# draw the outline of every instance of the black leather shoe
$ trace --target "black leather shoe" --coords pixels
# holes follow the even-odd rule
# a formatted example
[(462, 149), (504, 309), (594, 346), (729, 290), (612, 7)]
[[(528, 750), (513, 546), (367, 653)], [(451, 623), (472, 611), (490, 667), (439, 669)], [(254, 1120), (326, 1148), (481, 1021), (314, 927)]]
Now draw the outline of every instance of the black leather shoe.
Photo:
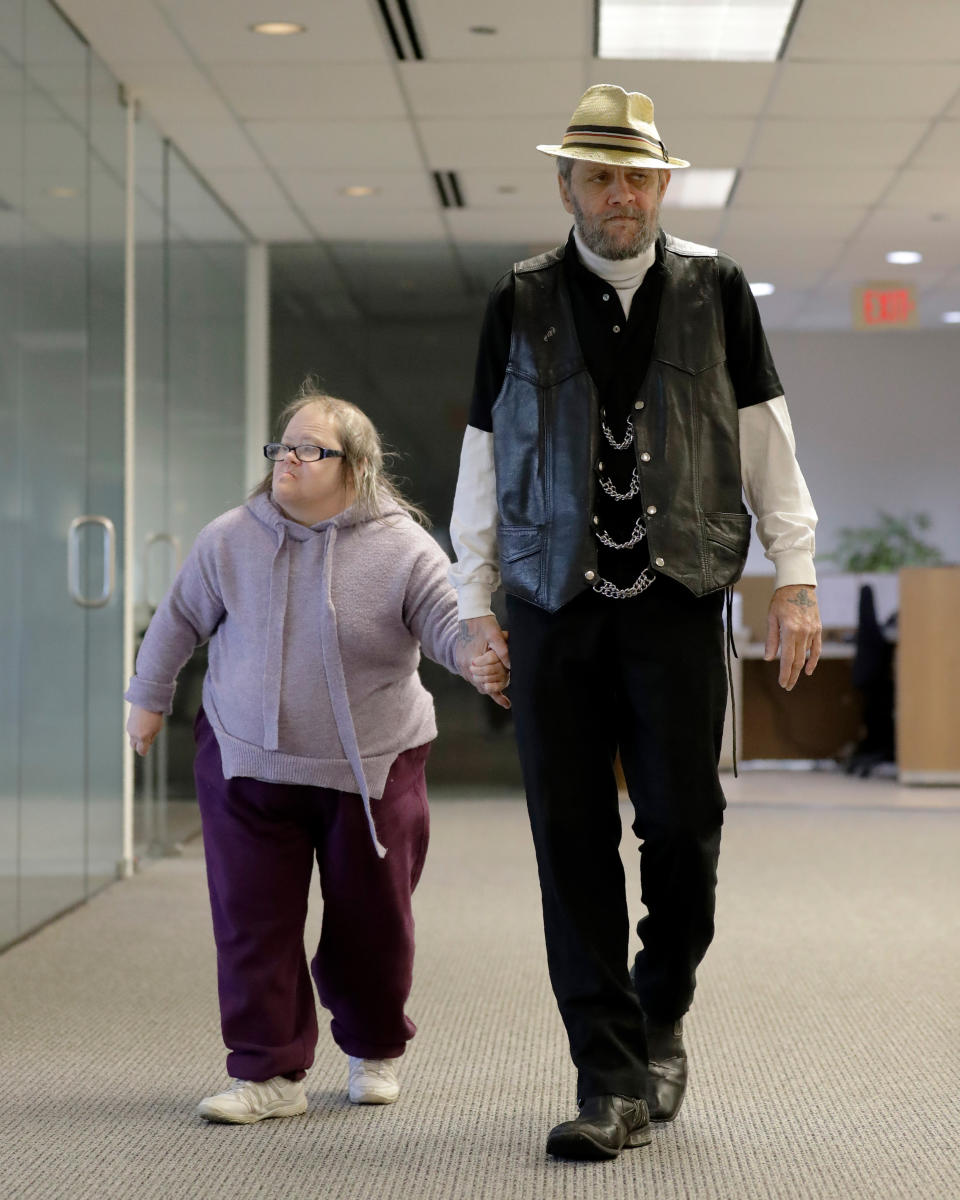
[(682, 1020), (662, 1025), (646, 1021), (646, 1033), (648, 1052), (648, 1077), (647, 1098), (650, 1120), (660, 1122), (672, 1121), (678, 1114), (686, 1091), (688, 1072), (687, 1057), (682, 1038), (683, 1027)]
[(647, 1105), (645, 1100), (614, 1095), (602, 1095), (588, 1098), (581, 1103), (579, 1117), (556, 1126), (550, 1133), (547, 1142), (547, 1152), (556, 1157), (581, 1160), (599, 1160), (616, 1158), (622, 1149), (648, 1145), (652, 1140)]

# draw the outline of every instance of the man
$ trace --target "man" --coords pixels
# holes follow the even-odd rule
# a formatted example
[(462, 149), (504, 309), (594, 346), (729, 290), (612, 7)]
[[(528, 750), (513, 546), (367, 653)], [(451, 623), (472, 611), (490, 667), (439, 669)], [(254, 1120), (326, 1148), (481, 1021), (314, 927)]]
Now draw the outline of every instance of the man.
[[(674, 170), (690, 165), (667, 154), (655, 125), (652, 100), (611, 85), (595, 85), (583, 95), (561, 144), (537, 147), (557, 159), (561, 201), (575, 223), (566, 245), (515, 266), (491, 294), (480, 341), (475, 388), (451, 524), (463, 636), (474, 652), (491, 645), (511, 668), (513, 709), (540, 878), (550, 976), (578, 1074), (579, 1115), (550, 1132), (546, 1150), (562, 1158), (607, 1158), (651, 1140), (648, 1120), (672, 1120), (681, 1106), (688, 1072), (681, 1023), (694, 995), (695, 971), (713, 937), (714, 895), (724, 799), (716, 771), (728, 692), (722, 614), (724, 595), (743, 570), (751, 524), (742, 493), (758, 519), (758, 534), (777, 571), (764, 657), (780, 656), (780, 684), (788, 690), (818, 663), (820, 640), (813, 556), (816, 515), (796, 461), (789, 417), (752, 295), (738, 265), (715, 250), (674, 239), (659, 230), (660, 205)], [(628, 972), (628, 928), (614, 763), (618, 750), (641, 841), (642, 948)], [(506, 593), (510, 651), (488, 602), (501, 580)]]

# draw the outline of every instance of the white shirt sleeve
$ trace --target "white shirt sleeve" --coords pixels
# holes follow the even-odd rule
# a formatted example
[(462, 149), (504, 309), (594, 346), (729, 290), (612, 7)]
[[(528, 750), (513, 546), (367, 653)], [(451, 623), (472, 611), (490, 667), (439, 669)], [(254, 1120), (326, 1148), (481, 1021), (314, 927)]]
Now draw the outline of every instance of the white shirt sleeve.
[(460, 620), (491, 614), (491, 595), (499, 587), (500, 579), (497, 534), (498, 514), (492, 433), (468, 425), (465, 431), (458, 478), (450, 524), (450, 536), (456, 559), (449, 569), (449, 580), (457, 591)]
[(794, 434), (784, 396), (739, 410), (739, 427), (742, 481), (747, 504), (757, 518), (757, 532), (767, 558), (773, 562), (776, 570), (776, 587), (797, 584), (816, 585), (816, 575), (813, 562), (817, 515), (796, 457)]

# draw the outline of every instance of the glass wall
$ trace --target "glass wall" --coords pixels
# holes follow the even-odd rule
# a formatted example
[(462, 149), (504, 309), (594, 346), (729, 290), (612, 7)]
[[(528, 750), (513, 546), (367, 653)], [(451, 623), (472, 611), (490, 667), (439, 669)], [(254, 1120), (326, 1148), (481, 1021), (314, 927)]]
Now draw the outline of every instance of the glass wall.
[[(137, 131), (137, 400), (135, 488), (136, 518), (135, 629), (140, 635), (198, 531), (216, 515), (243, 502), (245, 435), (245, 294), (246, 238), (239, 227), (171, 145), (142, 116)], [(192, 720), (198, 706), (205, 656), (202, 648), (183, 671), (172, 714), (148, 759), (137, 763), (136, 846), (139, 855), (168, 853), (200, 827), (192, 780)]]
[(0, 287), (0, 378), (3, 445), (2, 742), (0, 818), (0, 941), (7, 942), (86, 897), (115, 874), (122, 844), (122, 744), (116, 733), (123, 712), (116, 685), (121, 673), (123, 597), (118, 586), (123, 504), (123, 114), (108, 72), (47, 3), (8, 3), (3, 6), (2, 79), (2, 283)]
[[(124, 471), (124, 316), (126, 115), (115, 79), (47, 0), (0, 0), (0, 517), (0, 936), (1, 947), (82, 900), (115, 877), (123, 852), (123, 622), (125, 602), (135, 605), (135, 627), (141, 630), (201, 525), (244, 498), (244, 233), (143, 115), (137, 123), (137, 303), (136, 456), (131, 478)], [(189, 718), (200, 697), (197, 669), (189, 670), (163, 745), (148, 772), (138, 763), (137, 854), (163, 853), (198, 826), (190, 778)], [(132, 486), (135, 500), (134, 596), (122, 595), (124, 494)], [(170, 819), (178, 796), (183, 820)]]

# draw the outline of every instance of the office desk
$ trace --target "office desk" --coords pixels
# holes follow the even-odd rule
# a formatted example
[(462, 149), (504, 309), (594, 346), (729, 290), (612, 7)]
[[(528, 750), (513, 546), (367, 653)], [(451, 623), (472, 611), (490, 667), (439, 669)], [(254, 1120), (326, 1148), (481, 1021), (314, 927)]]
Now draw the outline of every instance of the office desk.
[[(779, 661), (767, 662), (763, 660), (764, 643), (749, 641), (738, 645), (739, 660), (734, 660), (734, 681), (737, 716), (738, 758), (742, 760), (810, 760), (836, 758), (860, 738), (861, 699), (850, 683), (854, 647), (848, 643), (828, 642), (823, 647), (819, 664), (812, 676), (802, 675), (793, 690), (787, 693), (778, 683)], [(729, 744), (731, 715), (728, 710), (728, 728), (725, 735), (721, 766), (733, 763)]]

